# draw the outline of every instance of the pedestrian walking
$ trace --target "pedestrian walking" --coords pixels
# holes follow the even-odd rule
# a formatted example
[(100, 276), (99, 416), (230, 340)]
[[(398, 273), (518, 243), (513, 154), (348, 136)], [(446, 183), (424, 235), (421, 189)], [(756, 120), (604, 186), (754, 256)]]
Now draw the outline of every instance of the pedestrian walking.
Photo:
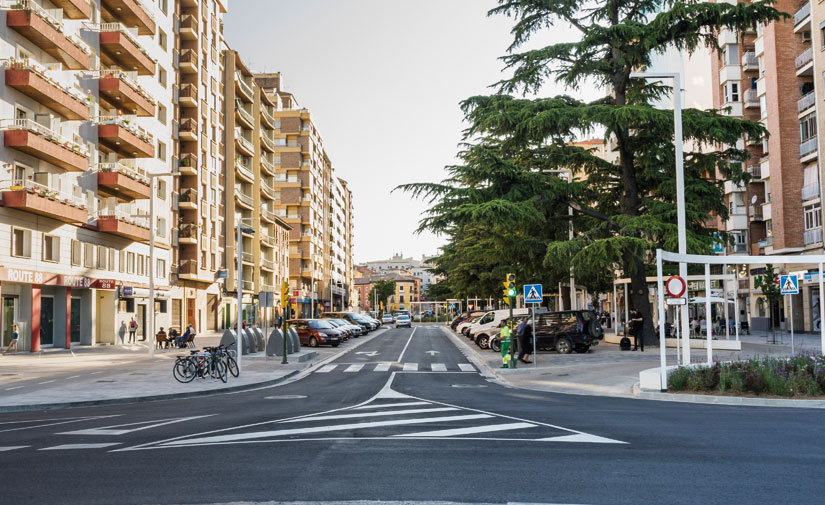
[(135, 317), (132, 317), (129, 324), (129, 343), (133, 343), (135, 342), (137, 327), (137, 323), (134, 318)]
[(18, 346), (19, 334), (18, 327), (16, 324), (12, 324), (12, 332), (11, 341), (3, 353), (6, 354), (14, 346), (14, 354), (17, 354)]
[(636, 351), (640, 346), (642, 353), (644, 350), (644, 345), (642, 332), (644, 319), (641, 313), (635, 310), (631, 311), (631, 333), (634, 338), (634, 346), (633, 350)]
[(532, 336), (532, 327), (529, 323), (529, 318), (525, 316), (519, 326), (520, 332), (518, 333), (519, 343), (519, 354), (517, 359), (523, 363), (528, 364), (533, 362), (526, 359), (526, 356), (530, 354), (530, 348)]

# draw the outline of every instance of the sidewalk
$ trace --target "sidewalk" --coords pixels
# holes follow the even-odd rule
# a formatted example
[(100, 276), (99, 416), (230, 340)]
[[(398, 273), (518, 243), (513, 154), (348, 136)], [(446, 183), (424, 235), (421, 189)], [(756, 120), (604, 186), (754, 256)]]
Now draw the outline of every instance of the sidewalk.
[[(450, 330), (448, 325), (443, 330), (463, 349), (468, 357), (484, 367), (490, 375), (504, 383), (517, 387), (563, 393), (636, 398), (632, 389), (639, 381), (639, 371), (660, 366), (660, 347), (647, 347), (645, 351), (621, 351), (618, 345), (602, 342), (585, 354), (572, 353), (567, 355), (541, 350), (533, 364), (526, 365), (519, 362), (516, 369), (501, 369), (502, 356), (487, 349), (482, 350), (470, 340)], [(742, 351), (713, 351), (713, 359), (724, 360), (745, 359), (758, 356), (790, 356), (790, 334), (784, 338), (784, 344), (769, 344), (764, 334), (741, 335)], [(820, 351), (820, 334), (802, 334), (794, 336), (794, 347), (796, 351), (816, 352)], [(691, 362), (706, 362), (708, 352), (704, 349), (691, 349)], [(677, 349), (666, 348), (667, 364), (675, 364), (677, 360)]]
[[(286, 380), (319, 362), (350, 350), (371, 338), (376, 334), (351, 340), (338, 348), (302, 349), (301, 353), (288, 355), (289, 364), (283, 365), (279, 356), (267, 359), (263, 353), (242, 356), (241, 363), (242, 370), (239, 378), (230, 377), (226, 384), (217, 379), (198, 379), (186, 384), (179, 383), (172, 375), (172, 368), (177, 356), (190, 354), (185, 349), (156, 349), (151, 358), (146, 342), (123, 346), (79, 347), (71, 350), (57, 349), (34, 353), (0, 355), (0, 412), (98, 405), (206, 395), (219, 390), (236, 390), (268, 385)], [(211, 332), (198, 337), (197, 343), (200, 347), (217, 345), (223, 332)], [(311, 360), (299, 362), (299, 356), (308, 357), (313, 356)]]

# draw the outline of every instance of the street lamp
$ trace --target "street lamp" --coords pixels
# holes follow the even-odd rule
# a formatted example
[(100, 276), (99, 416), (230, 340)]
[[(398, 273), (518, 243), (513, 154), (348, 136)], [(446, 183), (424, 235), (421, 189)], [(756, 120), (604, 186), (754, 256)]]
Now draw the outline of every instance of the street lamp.
[[(570, 275), (570, 310), (576, 310), (577, 306), (576, 299), (575, 278), (573, 274), (572, 266), (571, 264)], [(568, 179), (568, 184), (572, 184), (573, 180), (573, 174), (571, 169), (549, 169), (547, 170), (542, 170), (543, 173), (550, 173), (565, 174)], [(568, 235), (571, 242), (574, 234), (572, 217), (573, 215), (573, 206), (568, 204), (568, 214), (570, 217)], [(561, 290), (559, 294), (561, 295)]]
[[(631, 73), (630, 78), (661, 79), (673, 79), (674, 126), (677, 204), (678, 251), (680, 255), (686, 255), (686, 227), (684, 181), (683, 144), (680, 73), (643, 73)], [(688, 305), (684, 303), (681, 307), (681, 334), (683, 338), (683, 363), (690, 363), (690, 345), (689, 338), (685, 338), (689, 333), (689, 322)], [(665, 368), (665, 334), (660, 334), (660, 341), (661, 367)], [(686, 262), (679, 262), (679, 275), (687, 282), (687, 266)], [(706, 296), (710, 296), (709, 287), (706, 287)], [(664, 317), (663, 313), (660, 317)]]
[(149, 250), (149, 266), (148, 271), (149, 275), (150, 293), (149, 299), (150, 309), (150, 323), (149, 334), (147, 341), (149, 344), (149, 355), (153, 356), (155, 347), (157, 346), (155, 327), (155, 287), (154, 258), (155, 222), (154, 212), (155, 190), (155, 179), (158, 177), (179, 177), (180, 173), (147, 173), (147, 176), (150, 180), (150, 221), (149, 225), (150, 229)]
[(254, 228), (243, 224), (245, 220), (252, 222), (253, 218), (239, 218), (237, 225), (237, 240), (236, 244), (237, 256), (237, 296), (236, 309), (237, 313), (236, 332), (236, 338), (237, 362), (239, 373), (241, 369), (242, 343), (241, 333), (242, 323), (242, 266), (242, 232), (254, 234)]

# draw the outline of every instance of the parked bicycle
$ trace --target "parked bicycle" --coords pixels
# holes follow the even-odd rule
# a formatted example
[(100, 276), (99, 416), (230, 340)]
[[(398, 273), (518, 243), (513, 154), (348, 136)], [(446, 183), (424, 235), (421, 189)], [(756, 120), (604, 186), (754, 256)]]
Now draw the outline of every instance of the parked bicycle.
[(227, 382), (227, 366), (222, 357), (219, 357), (218, 352), (214, 352), (207, 349), (202, 352), (196, 350), (191, 352), (190, 356), (178, 356), (173, 367), (173, 375), (175, 379), (182, 383), (189, 383), (197, 377), (206, 378), (206, 377), (219, 378), (223, 383)]

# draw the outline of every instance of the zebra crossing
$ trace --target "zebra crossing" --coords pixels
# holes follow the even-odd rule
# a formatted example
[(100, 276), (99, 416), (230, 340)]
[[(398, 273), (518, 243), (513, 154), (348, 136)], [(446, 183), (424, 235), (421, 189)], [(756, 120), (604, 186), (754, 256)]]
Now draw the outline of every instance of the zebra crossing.
[(373, 372), (394, 372), (398, 371), (407, 372), (442, 372), (446, 373), (471, 372), (477, 372), (476, 367), (469, 363), (448, 364), (444, 363), (432, 363), (428, 365), (421, 365), (418, 363), (384, 363), (345, 363), (327, 364), (314, 371), (314, 373), (329, 373), (335, 371), (340, 371), (344, 373)]

